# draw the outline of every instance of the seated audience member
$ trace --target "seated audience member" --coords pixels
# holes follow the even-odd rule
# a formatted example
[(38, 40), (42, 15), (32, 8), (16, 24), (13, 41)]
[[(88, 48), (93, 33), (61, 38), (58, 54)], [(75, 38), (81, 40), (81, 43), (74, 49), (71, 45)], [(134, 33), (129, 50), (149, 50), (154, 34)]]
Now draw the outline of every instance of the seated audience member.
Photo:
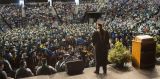
[(3, 61), (4, 66), (3, 70), (6, 72), (8, 77), (14, 77), (15, 73), (13, 70), (11, 65), (10, 62), (3, 57), (2, 52), (0, 55), (0, 60)]
[(3, 61), (0, 61), (0, 79), (7, 79), (7, 74), (4, 70), (3, 72), (4, 65)]
[(47, 60), (43, 59), (42, 62), (42, 66), (39, 66), (37, 69), (36, 74), (39, 75), (49, 75), (53, 74), (57, 72), (56, 69), (51, 66), (47, 65)]
[(4, 64), (4, 71), (6, 71), (8, 77), (14, 77), (15, 73), (12, 68), (9, 62), (7, 61), (9, 60), (3, 60)]
[(16, 72), (15, 78), (17, 79), (20, 78), (30, 77), (34, 75), (33, 74), (32, 71), (28, 68), (26, 68), (27, 64), (26, 65), (26, 61), (21, 61), (20, 64), (20, 68), (17, 69)]

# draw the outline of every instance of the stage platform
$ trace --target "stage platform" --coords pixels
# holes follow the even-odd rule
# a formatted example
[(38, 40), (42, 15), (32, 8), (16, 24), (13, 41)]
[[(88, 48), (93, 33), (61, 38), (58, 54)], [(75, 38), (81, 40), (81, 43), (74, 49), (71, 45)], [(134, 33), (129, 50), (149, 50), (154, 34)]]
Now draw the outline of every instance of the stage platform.
[(136, 69), (131, 66), (129, 66), (129, 67), (122, 70), (123, 69), (118, 69), (113, 67), (113, 66), (110, 65), (107, 67), (108, 71), (107, 69), (107, 73), (106, 75), (102, 74), (102, 70), (101, 70), (99, 75), (97, 75), (93, 73), (95, 69), (94, 67), (89, 68), (85, 68), (83, 74), (76, 75), (70, 76), (65, 73), (67, 72), (60, 72), (53, 75), (47, 76), (37, 76), (29, 78), (23, 78), (26, 79), (160, 79), (160, 65), (156, 65), (155, 69), (151, 70), (144, 70)]

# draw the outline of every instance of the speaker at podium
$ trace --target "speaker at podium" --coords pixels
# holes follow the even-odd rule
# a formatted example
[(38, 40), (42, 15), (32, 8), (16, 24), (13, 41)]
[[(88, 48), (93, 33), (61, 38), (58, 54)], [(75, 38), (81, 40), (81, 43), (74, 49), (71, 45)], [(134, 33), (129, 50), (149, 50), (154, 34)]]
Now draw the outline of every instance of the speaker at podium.
[(154, 68), (155, 66), (155, 57), (156, 47), (156, 43), (153, 38), (154, 37), (152, 37), (148, 35), (138, 35), (140, 36), (136, 36), (134, 40), (132, 40), (132, 65), (137, 68), (143, 69)]

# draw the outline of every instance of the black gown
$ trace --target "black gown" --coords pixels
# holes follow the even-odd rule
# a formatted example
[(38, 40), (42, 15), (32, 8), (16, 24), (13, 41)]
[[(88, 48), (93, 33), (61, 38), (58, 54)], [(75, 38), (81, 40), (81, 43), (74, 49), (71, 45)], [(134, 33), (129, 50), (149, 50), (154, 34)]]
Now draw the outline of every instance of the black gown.
[(108, 60), (107, 61), (108, 57), (108, 51), (110, 47), (109, 40), (109, 35), (108, 31), (101, 30), (103, 31), (101, 32), (96, 31), (93, 33), (92, 40), (93, 44), (95, 47), (95, 51), (96, 55), (95, 53), (96, 60), (96, 64), (99, 66), (105, 66), (106, 65)]

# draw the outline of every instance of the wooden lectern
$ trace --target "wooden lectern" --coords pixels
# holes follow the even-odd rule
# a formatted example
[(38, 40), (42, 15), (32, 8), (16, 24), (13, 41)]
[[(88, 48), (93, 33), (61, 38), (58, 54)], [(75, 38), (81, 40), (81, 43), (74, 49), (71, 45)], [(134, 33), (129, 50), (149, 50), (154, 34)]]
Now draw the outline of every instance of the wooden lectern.
[(142, 68), (140, 69), (144, 68), (142, 69), (147, 68), (154, 68), (155, 66), (155, 57), (156, 47), (156, 43), (152, 37), (148, 35), (138, 35), (140, 36), (136, 36), (134, 40), (132, 42), (132, 65), (135, 67)]

